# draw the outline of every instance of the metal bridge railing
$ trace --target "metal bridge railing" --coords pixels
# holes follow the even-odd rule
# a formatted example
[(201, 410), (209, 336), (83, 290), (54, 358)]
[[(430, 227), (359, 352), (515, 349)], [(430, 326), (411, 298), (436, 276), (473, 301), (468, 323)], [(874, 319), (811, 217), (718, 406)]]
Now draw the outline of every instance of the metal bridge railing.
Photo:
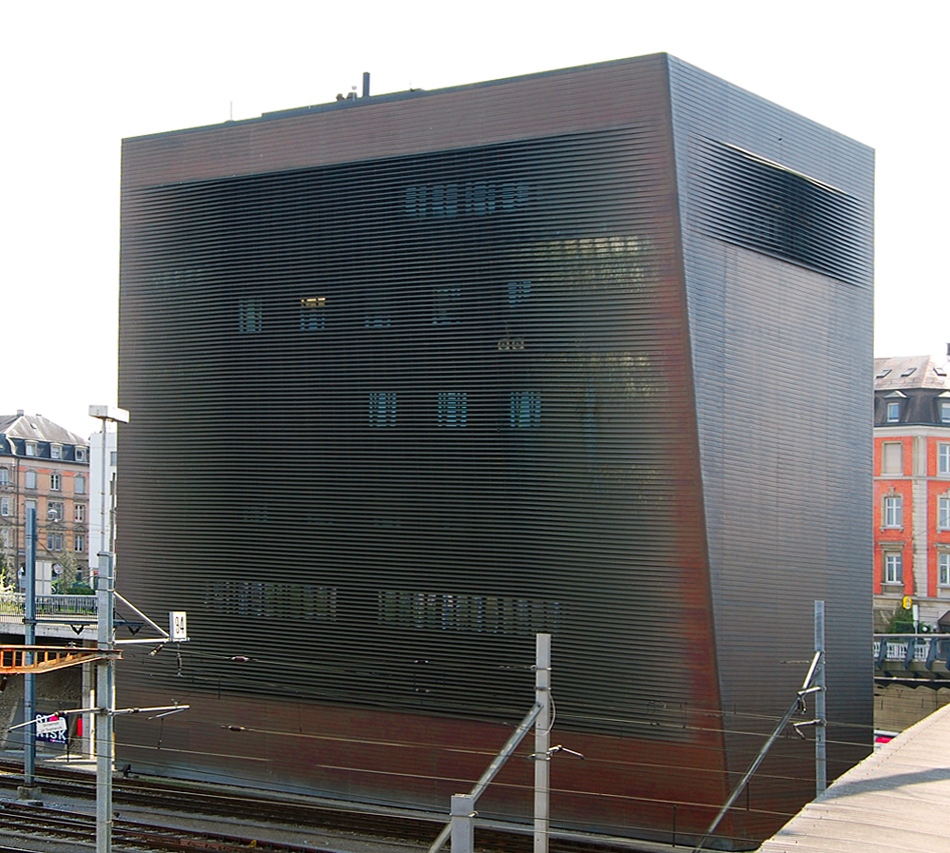
[(950, 669), (950, 635), (942, 634), (883, 634), (874, 636), (873, 651), (876, 667), (883, 670), (888, 663), (898, 663), (908, 668), (915, 664), (921, 665), (928, 670), (933, 670), (935, 664), (942, 664)]
[[(60, 616), (96, 617), (97, 612), (97, 595), (37, 595), (36, 600), (36, 612), (37, 618)], [(0, 598), (0, 617), (6, 616), (21, 617), (25, 614), (25, 595), (15, 593), (1, 593)]]

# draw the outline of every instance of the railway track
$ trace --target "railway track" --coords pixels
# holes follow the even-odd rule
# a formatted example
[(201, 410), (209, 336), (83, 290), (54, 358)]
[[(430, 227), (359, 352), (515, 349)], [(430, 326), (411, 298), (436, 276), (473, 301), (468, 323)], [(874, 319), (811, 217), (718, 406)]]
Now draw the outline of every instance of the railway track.
[[(444, 821), (401, 811), (360, 809), (309, 802), (306, 798), (256, 792), (177, 780), (125, 778), (118, 774), (113, 778), (114, 849), (119, 853), (121, 843), (136, 851), (217, 851), (221, 853), (250, 850), (260, 853), (332, 850), (356, 853), (416, 853), (426, 850), (444, 826)], [(63, 833), (74, 830), (76, 845), (83, 832), (94, 842), (95, 776), (87, 772), (40, 765), (36, 774), (45, 801), (66, 800), (78, 806), (73, 813), (60, 809), (43, 809), (30, 813), (30, 807), (15, 801), (15, 789), (22, 781), (22, 764), (0, 761), (0, 795), (8, 798), (0, 803), (0, 816), (25, 820), (31, 813), (38, 825), (60, 826)], [(477, 848), (498, 853), (530, 853), (533, 847), (531, 835), (491, 828), (477, 829)], [(618, 847), (600, 843), (550, 838), (550, 853), (594, 853), (598, 850), (616, 852)], [(60, 848), (12, 847), (16, 850), (40, 850), (44, 853), (59, 853)], [(0, 853), (5, 853), (3, 831), (4, 823), (0, 820)], [(72, 817), (83, 826), (70, 827), (68, 817)], [(63, 853), (85, 848), (64, 846)], [(628, 853), (636, 848), (635, 844), (623, 844)], [(135, 823), (118, 818), (135, 816)], [(86, 815), (75, 814), (84, 808)]]
[[(114, 820), (112, 838), (114, 851), (148, 851), (152, 853), (193, 853), (197, 851), (223, 853), (235, 853), (252, 850), (256, 853), (314, 853), (314, 845), (296, 845), (225, 834), (156, 826), (127, 820)], [(69, 850), (95, 849), (95, 820), (93, 816), (76, 812), (17, 803), (0, 803), (0, 836), (20, 838), (23, 844), (45, 839), (48, 845), (64, 846)], [(32, 846), (0, 849), (26, 850), (39, 849)]]
[[(444, 822), (399, 812), (359, 810), (307, 802), (302, 798), (260, 795), (250, 791), (221, 788), (179, 780), (129, 779), (116, 775), (113, 780), (113, 805), (115, 815), (135, 814), (139, 829), (124, 828), (123, 833), (140, 832), (145, 845), (150, 834), (166, 846), (137, 846), (138, 850), (253, 850), (257, 853), (272, 849), (261, 846), (266, 833), (296, 838), (298, 846), (283, 840), (284, 847), (274, 846), (274, 851), (359, 850), (361, 839), (373, 850), (424, 851), (444, 826)], [(77, 842), (83, 832), (94, 839), (95, 778), (91, 773), (45, 766), (37, 767), (36, 777), (45, 801), (66, 800), (83, 805), (92, 824), (84, 829), (75, 829)], [(38, 808), (15, 802), (15, 790), (22, 780), (22, 764), (0, 762), (0, 797), (6, 788), (6, 805), (0, 812), (8, 818), (18, 811), (18, 820), (34, 813), (38, 827), (48, 820), (50, 826), (61, 825), (63, 834), (70, 830), (63, 809), (40, 809), (32, 813), (24, 809)], [(487, 829), (479, 830), (478, 847), (508, 853), (528, 853), (533, 845), (529, 836)], [(196, 833), (197, 839), (184, 840), (185, 824), (211, 826), (217, 831)], [(125, 822), (114, 820), (114, 845)], [(175, 844), (190, 846), (171, 846), (165, 831), (177, 832)], [(218, 831), (224, 827), (239, 828), (235, 836)], [(0, 845), (5, 842), (0, 821)], [(20, 851), (45, 848), (14, 848)], [(558, 853), (571, 853), (563, 848)]]

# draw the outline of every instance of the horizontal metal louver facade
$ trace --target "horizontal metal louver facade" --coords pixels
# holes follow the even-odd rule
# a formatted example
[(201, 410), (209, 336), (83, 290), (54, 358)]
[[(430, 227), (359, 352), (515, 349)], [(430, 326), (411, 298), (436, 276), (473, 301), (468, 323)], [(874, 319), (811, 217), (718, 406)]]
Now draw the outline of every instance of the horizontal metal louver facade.
[[(125, 142), (119, 401), (134, 417), (120, 439), (119, 585), (140, 607), (188, 610), (192, 642), (179, 654), (124, 661), (119, 682), (129, 704), (168, 690), (197, 713), (164, 723), (161, 734), (130, 724), (119, 750), (134, 762), (174, 772), (366, 800), (435, 807), (480, 770), (533, 699), (533, 637), (538, 630), (553, 634), (558, 725), (590, 758), (555, 797), (564, 824), (613, 833), (658, 837), (700, 830), (728, 787), (704, 492), (709, 486), (691, 366), (689, 282), (685, 272), (667, 58), (660, 56), (393, 101), (361, 103)], [(482, 808), (511, 818), (527, 815), (529, 761), (510, 769)], [(606, 102), (584, 98), (593, 83)]]

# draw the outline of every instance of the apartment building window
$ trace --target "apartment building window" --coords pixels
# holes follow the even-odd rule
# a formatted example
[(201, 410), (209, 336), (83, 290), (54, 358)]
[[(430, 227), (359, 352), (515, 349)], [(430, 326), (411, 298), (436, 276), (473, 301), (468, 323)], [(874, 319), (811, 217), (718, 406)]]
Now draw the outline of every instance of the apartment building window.
[(902, 554), (899, 552), (886, 552), (884, 555), (884, 584), (902, 584)]
[(25, 448), (26, 457), (27, 456), (33, 457), (37, 456), (37, 444), (34, 442), (27, 442)]
[(898, 475), (902, 474), (902, 443), (898, 442), (885, 442), (882, 446), (882, 473), (887, 474)]
[(74, 520), (78, 523), (86, 522), (86, 504), (78, 503), (74, 507)]
[(49, 532), (47, 536), (47, 547), (49, 551), (58, 552), (63, 550), (63, 546), (64, 538), (62, 533), (56, 532)]
[(78, 462), (85, 462), (87, 457), (86, 454), (86, 447), (77, 446), (75, 449), (75, 460)]
[(0, 516), (7, 517), (11, 515), (11, 503), (9, 497), (2, 497), (0, 500)]
[(79, 552), (85, 551), (86, 544), (85, 543), (85, 537), (82, 533), (77, 533), (74, 537), (74, 551)]
[(939, 443), (937, 449), (937, 463), (938, 474), (944, 476), (950, 476), (950, 443)]
[(884, 498), (883, 527), (888, 528), (900, 528), (903, 526), (902, 517), (902, 496), (898, 495), (889, 495)]
[(239, 299), (238, 306), (238, 323), (239, 331), (243, 333), (256, 333), (262, 331), (262, 299), (259, 297), (248, 297)]
[(467, 427), (467, 392), (461, 391), (448, 391), (438, 393), (438, 426), (443, 427)]
[(51, 458), (57, 460), (62, 458), (62, 446), (57, 444), (51, 444), (50, 450), (51, 452)]
[(397, 392), (369, 392), (369, 425), (375, 427), (390, 427), (396, 425), (397, 407)]
[(941, 399), (938, 401), (939, 413), (939, 418), (942, 423), (950, 424), (950, 400), (945, 399)]
[(74, 478), (74, 490), (75, 494), (86, 494), (86, 477), (83, 475), (76, 475)]
[(939, 496), (937, 502), (937, 528), (942, 531), (946, 530), (950, 530), (950, 496)]
[(8, 486), (10, 482), (9, 473), (9, 469), (4, 467), (0, 467), (0, 486)]
[(938, 553), (938, 585), (945, 587), (950, 586), (950, 552), (946, 551), (942, 551)]
[(34, 471), (29, 471), (29, 470), (25, 472), (24, 483), (25, 481), (25, 488), (33, 490), (37, 488), (37, 473)]
[(53, 491), (62, 491), (62, 475), (58, 473), (50, 473), (50, 489)]
[(48, 520), (52, 523), (62, 523), (65, 519), (64, 502), (50, 501), (48, 503)]

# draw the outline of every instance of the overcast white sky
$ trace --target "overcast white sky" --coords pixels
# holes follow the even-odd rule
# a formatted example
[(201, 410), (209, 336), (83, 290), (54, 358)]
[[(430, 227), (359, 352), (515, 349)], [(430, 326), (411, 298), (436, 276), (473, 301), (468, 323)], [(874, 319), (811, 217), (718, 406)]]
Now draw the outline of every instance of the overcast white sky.
[(795, 3), (681, 1), (546, 3), (489, 0), (475, 4), (375, 2), (327, 4), (312, 2), (88, 2), (54, 2), (4, 5), (0, 55), (4, 100), (0, 144), (4, 173), (0, 247), (3, 259), (3, 358), (0, 413), (40, 413), (85, 436), (97, 426), (86, 414), (89, 403), (115, 403), (116, 377), (120, 151), (121, 138), (257, 116), (263, 112), (325, 102), (361, 83), (362, 71), (371, 71), (374, 95), (413, 87), (432, 89), (662, 51), (668, 52), (877, 149), (875, 355), (945, 354), (950, 335), (950, 285), (945, 264), (950, 173), (946, 167), (947, 39), (950, 3), (925, 0), (901, 5), (805, 0)]

